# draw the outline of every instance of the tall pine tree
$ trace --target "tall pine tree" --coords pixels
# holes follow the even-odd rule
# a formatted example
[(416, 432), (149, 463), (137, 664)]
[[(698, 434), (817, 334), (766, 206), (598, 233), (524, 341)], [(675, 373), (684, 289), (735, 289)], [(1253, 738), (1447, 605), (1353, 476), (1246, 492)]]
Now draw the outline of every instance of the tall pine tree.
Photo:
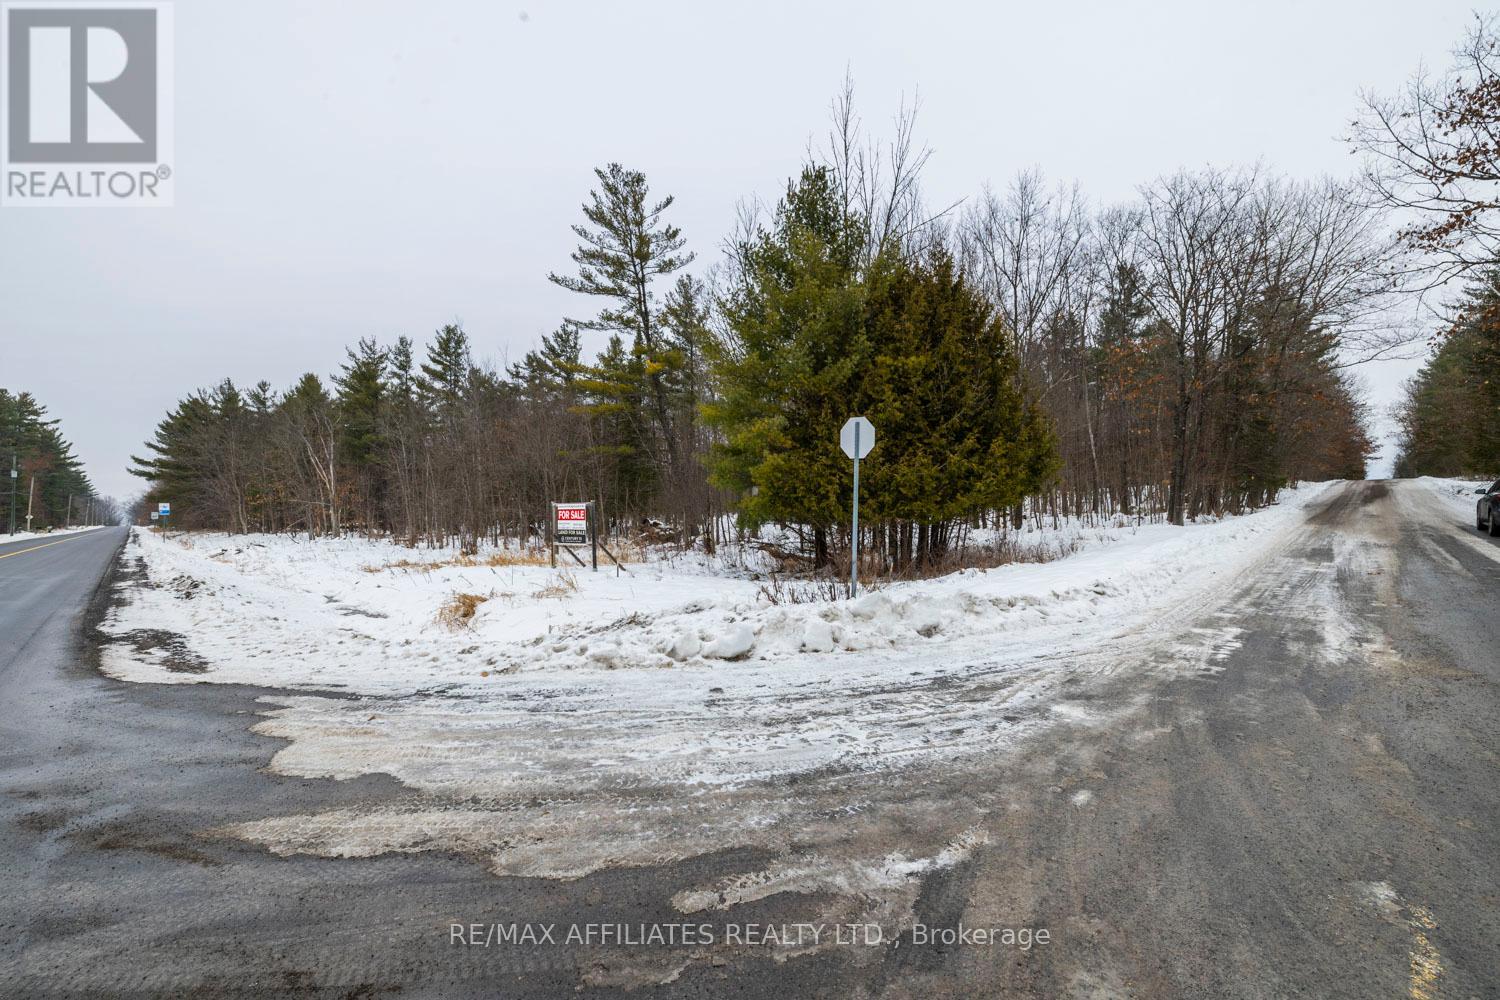
[(663, 219), (674, 200), (671, 196), (652, 202), (644, 174), (612, 162), (607, 168), (594, 170), (599, 184), (582, 208), (587, 223), (571, 227), (581, 242), (570, 256), (577, 267), (575, 275), (549, 274), (549, 280), (565, 289), (606, 301), (595, 318), (568, 321), (579, 329), (604, 331), (631, 338), (630, 349), (637, 361), (627, 369), (619, 364), (600, 377), (614, 380), (631, 373), (641, 383), (636, 391), (614, 394), (608, 405), (617, 406), (627, 397), (637, 400), (644, 413), (642, 444), (666, 481), (683, 475), (682, 458), (675, 422), (672, 389), (682, 359), (666, 340), (654, 286), (656, 279), (669, 276), (694, 260), (679, 229)]

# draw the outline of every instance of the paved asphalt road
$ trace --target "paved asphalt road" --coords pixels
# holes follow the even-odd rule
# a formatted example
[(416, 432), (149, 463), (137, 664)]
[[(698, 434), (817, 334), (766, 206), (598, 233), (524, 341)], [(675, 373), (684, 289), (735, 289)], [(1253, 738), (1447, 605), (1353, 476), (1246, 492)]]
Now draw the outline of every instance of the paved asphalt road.
[[(1500, 998), (1500, 547), (1410, 484), (1371, 482), (1339, 487), (1294, 537), (1165, 643), (1123, 653), (1111, 668), (1082, 671), (1072, 698), (1081, 705), (1126, 706), (1109, 726), (1048, 736), (977, 771), (922, 776), (921, 797), (960, 801), (984, 794), (1009, 804), (993, 813), (988, 843), (963, 863), (928, 876), (915, 909), (926, 924), (1025, 922), (1050, 928), (1053, 943), (1024, 952), (982, 946), (835, 948), (781, 962), (743, 952), (709, 950), (670, 981), (629, 996), (935, 996)], [(493, 919), (637, 921), (680, 920), (669, 901), (679, 888), (767, 862), (732, 851), (656, 868), (603, 871), (579, 880), (497, 879), (472, 860), (436, 852), (369, 859), (278, 858), (253, 845), (201, 835), (221, 823), (411, 797), (389, 779), (298, 780), (261, 772), (278, 742), (249, 733), (257, 690), (225, 685), (133, 686), (100, 676), (90, 619), (108, 606), (106, 575), (125, 533), (109, 529), (41, 549), (0, 545), (0, 996), (577, 996), (597, 957), (570, 947), (461, 948), (448, 941), (450, 922)], [(753, 910), (758, 920), (780, 920), (796, 903), (773, 895)], [(134, 586), (127, 561), (113, 582)]]

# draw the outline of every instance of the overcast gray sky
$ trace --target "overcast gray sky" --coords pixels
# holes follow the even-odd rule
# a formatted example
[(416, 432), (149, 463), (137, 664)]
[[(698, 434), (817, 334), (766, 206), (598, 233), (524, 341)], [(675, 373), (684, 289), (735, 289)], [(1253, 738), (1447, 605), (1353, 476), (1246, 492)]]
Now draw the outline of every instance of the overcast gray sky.
[[(920, 136), (934, 151), (925, 180), (931, 202), (947, 203), (1035, 166), (1055, 180), (1077, 180), (1094, 203), (1127, 200), (1138, 184), (1179, 167), (1261, 162), (1287, 175), (1348, 174), (1354, 163), (1339, 139), (1363, 86), (1391, 91), (1422, 61), (1441, 69), (1471, 14), (1467, 3), (1351, 0), (1313, 4), (940, 3), (461, 3), (184, 0), (176, 4), (176, 207), (158, 210), (7, 210), (0, 213), (0, 385), (33, 391), (63, 423), (100, 491), (126, 497), (140, 488), (124, 468), (165, 411), (186, 392), (224, 378), (286, 386), (302, 371), (332, 372), (359, 336), (424, 338), (443, 323), (461, 319), (482, 358), (514, 358), (581, 304), (544, 280), (548, 269), (564, 269), (592, 167), (614, 159), (645, 171), (656, 192), (677, 195), (673, 217), (708, 264), (744, 196), (773, 198), (827, 122), (829, 104), (848, 67), (867, 128), (882, 135), (904, 96), (921, 95)], [(1366, 368), (1376, 402), (1385, 405), (1413, 362)]]

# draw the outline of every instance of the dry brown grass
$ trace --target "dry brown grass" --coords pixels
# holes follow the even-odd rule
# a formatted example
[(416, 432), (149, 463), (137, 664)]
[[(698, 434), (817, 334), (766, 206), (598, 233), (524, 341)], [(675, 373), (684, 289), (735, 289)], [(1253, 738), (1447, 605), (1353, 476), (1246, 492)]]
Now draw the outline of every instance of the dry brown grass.
[[(621, 563), (629, 564), (647, 562), (648, 547), (639, 540), (620, 539), (610, 541), (608, 545), (611, 552), (618, 558)], [(600, 563), (602, 567), (609, 564), (606, 556), (601, 552)]]
[(365, 572), (374, 574), (390, 570), (402, 570), (426, 572), (449, 567), (470, 568), (495, 568), (511, 566), (544, 566), (549, 564), (549, 556), (545, 550), (510, 550), (506, 549), (475, 556), (462, 555), (440, 560), (416, 560), (403, 558), (389, 563), (362, 567)]
[[(848, 583), (846, 579), (827, 577), (799, 579), (789, 579), (773, 572), (768, 582), (760, 587), (758, 593), (768, 604), (776, 605), (814, 603), (840, 600), (848, 596)], [(864, 593), (881, 588), (883, 584), (880, 580), (866, 578), (861, 581), (861, 588)]]
[[(957, 548), (922, 565), (905, 566), (894, 570), (884, 564), (878, 554), (861, 552), (860, 589), (864, 593), (878, 590), (891, 583), (941, 577), (965, 569), (986, 570), (1016, 563), (1045, 563), (1066, 557), (1081, 549), (1085, 543), (1077, 536), (1033, 542), (1019, 541), (1013, 538), (999, 540), (989, 545)], [(772, 572), (768, 581), (759, 588), (758, 595), (771, 605), (812, 603), (839, 600), (847, 595), (848, 581), (846, 576), (808, 573)], [(848, 553), (836, 553), (833, 563), (841, 568), (847, 565)]]
[(559, 572), (554, 579), (540, 589), (534, 592), (532, 596), (537, 599), (558, 598), (564, 598), (578, 591), (578, 583), (576, 577), (567, 572)]
[(468, 627), (479, 606), (489, 600), (491, 596), (459, 592), (454, 592), (451, 598), (442, 605), (437, 614), (438, 623), (452, 630)]

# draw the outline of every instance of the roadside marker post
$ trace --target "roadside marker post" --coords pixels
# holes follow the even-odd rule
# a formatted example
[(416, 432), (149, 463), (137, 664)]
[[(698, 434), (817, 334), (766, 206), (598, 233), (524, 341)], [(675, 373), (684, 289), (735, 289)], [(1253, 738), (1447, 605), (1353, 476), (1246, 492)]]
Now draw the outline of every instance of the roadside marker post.
[(170, 502), (159, 502), (157, 514), (161, 519), (163, 537), (166, 537), (168, 530), (168, 521), (171, 511), (171, 506)]
[(599, 526), (596, 519), (594, 502), (589, 502), (587, 506), (591, 555), (592, 571), (598, 573), (598, 557), (599, 545), (598, 536)]
[(874, 447), (876, 435), (874, 425), (864, 416), (851, 417), (843, 426), (840, 435), (840, 447), (853, 461), (853, 490), (851, 543), (850, 598), (857, 596), (858, 548), (859, 544), (859, 464), (861, 459), (869, 454)]

